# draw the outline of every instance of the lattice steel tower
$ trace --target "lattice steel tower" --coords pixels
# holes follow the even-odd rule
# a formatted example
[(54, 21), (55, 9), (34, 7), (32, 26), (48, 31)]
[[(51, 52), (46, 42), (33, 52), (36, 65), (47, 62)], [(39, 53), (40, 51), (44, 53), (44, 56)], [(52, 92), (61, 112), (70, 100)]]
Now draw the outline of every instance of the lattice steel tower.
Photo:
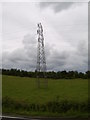
[[(42, 25), (40, 22), (38, 25), (37, 23), (38, 30), (37, 28), (38, 42), (37, 56), (37, 69), (36, 67), (37, 73), (37, 78), (38, 88), (43, 87), (41, 86), (47, 87), (47, 84), (48, 82), (46, 78), (46, 60), (45, 56), (44, 43), (43, 29)], [(41, 81), (40, 78), (43, 78)]]

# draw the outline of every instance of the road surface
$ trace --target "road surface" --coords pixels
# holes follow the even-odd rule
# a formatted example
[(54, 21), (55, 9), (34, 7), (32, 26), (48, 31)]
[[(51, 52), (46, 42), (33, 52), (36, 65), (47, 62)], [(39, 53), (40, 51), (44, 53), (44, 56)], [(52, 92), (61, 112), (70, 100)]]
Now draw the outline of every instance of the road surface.
[(30, 118), (18, 117), (5, 116), (4, 117), (3, 115), (2, 120), (88, 120), (88, 118), (54, 118), (48, 117), (50, 118), (46, 117), (48, 118)]

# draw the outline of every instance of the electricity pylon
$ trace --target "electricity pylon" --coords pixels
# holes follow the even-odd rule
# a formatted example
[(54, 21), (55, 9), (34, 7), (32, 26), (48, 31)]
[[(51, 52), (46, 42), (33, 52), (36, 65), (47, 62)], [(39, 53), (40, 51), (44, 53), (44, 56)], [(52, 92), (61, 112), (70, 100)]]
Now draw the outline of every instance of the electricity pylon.
[[(44, 43), (43, 29), (42, 25), (41, 24), (40, 22), (38, 25), (37, 23), (38, 30), (37, 28), (38, 42), (37, 55), (37, 69), (36, 67), (37, 74), (37, 78), (38, 88), (42, 87), (43, 84), (43, 87), (47, 87), (48, 83), (47, 79), (46, 78), (46, 60), (45, 56)], [(44, 79), (39, 79), (42, 78)]]

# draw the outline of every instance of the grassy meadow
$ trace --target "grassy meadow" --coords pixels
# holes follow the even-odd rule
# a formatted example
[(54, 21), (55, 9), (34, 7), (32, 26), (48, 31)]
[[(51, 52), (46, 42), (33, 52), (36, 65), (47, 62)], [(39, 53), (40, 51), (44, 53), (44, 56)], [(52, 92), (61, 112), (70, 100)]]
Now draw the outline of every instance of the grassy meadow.
[[(88, 92), (88, 80), (84, 79), (69, 79), (71, 80), (66, 79), (62, 79), (58, 80), (50, 79), (48, 81), (48, 88), (46, 89), (42, 87), (43, 88), (38, 89), (37, 84), (37, 82), (35, 78), (31, 78), (21, 77), (3, 75), (2, 78), (2, 88), (3, 106), (3, 113), (17, 114), (37, 116), (87, 116), (88, 114), (87, 110)], [(14, 105), (11, 105), (12, 104)]]

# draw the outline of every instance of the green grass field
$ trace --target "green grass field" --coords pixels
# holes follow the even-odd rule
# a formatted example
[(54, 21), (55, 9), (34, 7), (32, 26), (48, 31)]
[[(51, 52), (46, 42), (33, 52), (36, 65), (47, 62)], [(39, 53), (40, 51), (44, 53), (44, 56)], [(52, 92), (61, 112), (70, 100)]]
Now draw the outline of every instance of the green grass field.
[(4, 99), (6, 96), (14, 100), (23, 101), (27, 101), (25, 102), (29, 103), (44, 104), (50, 101), (54, 101), (57, 98), (59, 98), (59, 101), (67, 100), (69, 101), (73, 101), (78, 103), (85, 102), (88, 100), (88, 80), (80, 79), (63, 80), (65, 79), (59, 80), (54, 80), (49, 79), (48, 82), (48, 87), (47, 89), (43, 88), (39, 89), (37, 88), (36, 79), (34, 78), (17, 77), (13, 76), (7, 76), (3, 75), (2, 78), (2, 95)]

